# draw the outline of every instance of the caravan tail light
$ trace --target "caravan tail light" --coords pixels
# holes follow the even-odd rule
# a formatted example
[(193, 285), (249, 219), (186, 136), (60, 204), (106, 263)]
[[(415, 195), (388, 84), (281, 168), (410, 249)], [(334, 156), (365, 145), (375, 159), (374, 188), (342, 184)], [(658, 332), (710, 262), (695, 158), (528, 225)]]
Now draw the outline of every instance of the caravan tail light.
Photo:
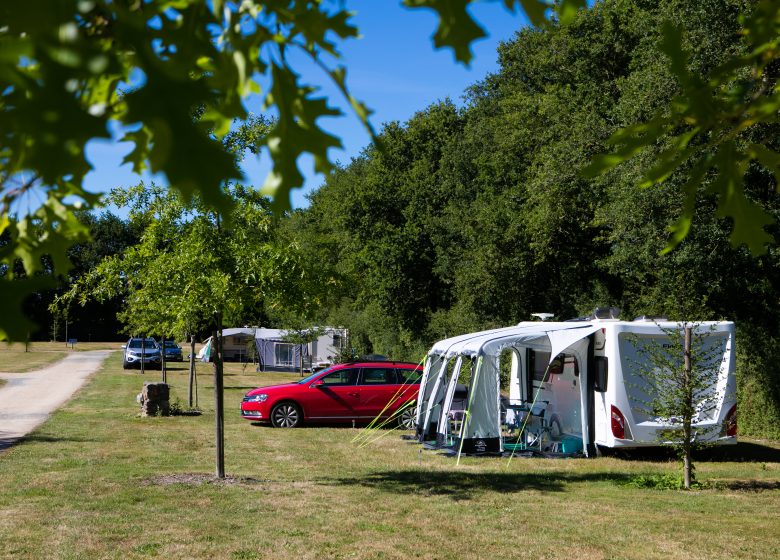
[(737, 436), (737, 405), (735, 404), (728, 412), (724, 421), (724, 425), (726, 436), (733, 437)]
[(613, 437), (620, 439), (626, 439), (626, 424), (625, 417), (618, 408), (611, 404), (611, 426)]

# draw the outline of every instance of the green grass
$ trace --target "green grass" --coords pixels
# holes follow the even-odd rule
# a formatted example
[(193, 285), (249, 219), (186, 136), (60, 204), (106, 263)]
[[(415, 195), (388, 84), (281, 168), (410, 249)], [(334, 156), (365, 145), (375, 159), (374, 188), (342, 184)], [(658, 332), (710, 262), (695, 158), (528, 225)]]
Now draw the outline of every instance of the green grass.
[[(329, 427), (279, 430), (251, 425), (236, 415), (241, 397), (250, 387), (298, 378), (288, 374), (257, 374), (233, 364), (226, 373), (226, 461), (229, 483), (214, 483), (213, 388), (209, 367), (199, 363), (200, 403), (205, 413), (199, 417), (140, 418), (134, 398), (145, 379), (159, 379), (159, 372), (123, 372), (118, 352), (78, 396), (21, 444), (0, 453), (0, 558), (206, 558), (229, 559), (278, 558), (542, 558), (583, 559), (770, 558), (780, 547), (780, 445), (755, 441), (729, 449), (719, 449), (697, 463), (697, 476), (711, 487), (689, 492), (632, 484), (632, 480), (664, 480), (678, 472), (678, 465), (665, 459), (611, 458), (564, 460), (467, 458), (457, 467), (454, 461), (404, 441), (394, 432), (361, 449), (351, 443), (358, 429)], [(185, 365), (169, 374), (175, 398), (186, 402)]]

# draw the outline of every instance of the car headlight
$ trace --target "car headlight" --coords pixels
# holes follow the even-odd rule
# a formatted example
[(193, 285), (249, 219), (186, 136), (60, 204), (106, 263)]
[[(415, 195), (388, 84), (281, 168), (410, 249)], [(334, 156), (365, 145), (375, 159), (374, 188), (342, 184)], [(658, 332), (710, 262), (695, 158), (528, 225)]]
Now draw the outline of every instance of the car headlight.
[(258, 395), (247, 396), (243, 399), (245, 403), (246, 402), (264, 402), (267, 400), (268, 396), (267, 394), (256, 394)]

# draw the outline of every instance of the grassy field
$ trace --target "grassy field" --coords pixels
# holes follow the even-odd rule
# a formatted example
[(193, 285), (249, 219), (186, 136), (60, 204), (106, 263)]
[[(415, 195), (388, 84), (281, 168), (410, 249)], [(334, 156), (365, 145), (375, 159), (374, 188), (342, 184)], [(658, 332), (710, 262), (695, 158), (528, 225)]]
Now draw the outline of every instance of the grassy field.
[[(401, 440), (397, 431), (385, 431), (382, 438), (362, 449), (351, 442), (359, 429), (327, 427), (280, 430), (252, 425), (237, 416), (241, 396), (253, 386), (298, 378), (288, 374), (259, 374), (230, 365), (226, 377), (226, 462), (229, 481), (214, 483), (213, 389), (209, 366), (199, 363), (199, 396), (204, 415), (141, 419), (134, 399), (145, 379), (159, 379), (159, 373), (122, 372), (119, 352), (78, 396), (24, 442), (0, 454), (0, 558), (215, 558), (219, 559), (432, 558), (691, 559), (770, 558), (780, 550), (780, 444), (749, 442), (699, 458), (697, 475), (711, 487), (691, 492), (634, 487), (628, 484), (643, 475), (651, 477), (678, 473), (677, 465), (665, 459), (617, 458), (555, 460), (467, 458), (458, 467), (453, 460)], [(169, 372), (175, 398), (186, 401), (185, 368)]]

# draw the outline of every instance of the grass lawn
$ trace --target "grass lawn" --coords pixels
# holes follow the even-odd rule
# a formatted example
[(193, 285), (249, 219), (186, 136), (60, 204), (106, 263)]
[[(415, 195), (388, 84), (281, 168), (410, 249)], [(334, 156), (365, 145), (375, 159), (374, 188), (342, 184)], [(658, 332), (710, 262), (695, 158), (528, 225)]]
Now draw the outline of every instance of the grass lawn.
[[(118, 352), (79, 394), (24, 442), (0, 454), (0, 558), (216, 558), (220, 559), (447, 558), (675, 559), (770, 558), (780, 550), (780, 444), (753, 441), (717, 451), (697, 463), (698, 478), (718, 484), (711, 489), (688, 492), (633, 487), (624, 484), (639, 475), (677, 474), (677, 464), (665, 460), (608, 458), (565, 460), (466, 458), (458, 467), (453, 460), (401, 440), (395, 430), (362, 449), (350, 442), (359, 429), (326, 427), (280, 430), (252, 425), (237, 416), (240, 399), (250, 387), (298, 378), (287, 374), (258, 374), (233, 364), (226, 374), (226, 464), (230, 482), (217, 484), (208, 479), (214, 468), (211, 367), (199, 363), (202, 416), (140, 419), (135, 399), (144, 379), (159, 379), (159, 372), (123, 372)], [(178, 400), (186, 401), (186, 365), (168, 374)]]

